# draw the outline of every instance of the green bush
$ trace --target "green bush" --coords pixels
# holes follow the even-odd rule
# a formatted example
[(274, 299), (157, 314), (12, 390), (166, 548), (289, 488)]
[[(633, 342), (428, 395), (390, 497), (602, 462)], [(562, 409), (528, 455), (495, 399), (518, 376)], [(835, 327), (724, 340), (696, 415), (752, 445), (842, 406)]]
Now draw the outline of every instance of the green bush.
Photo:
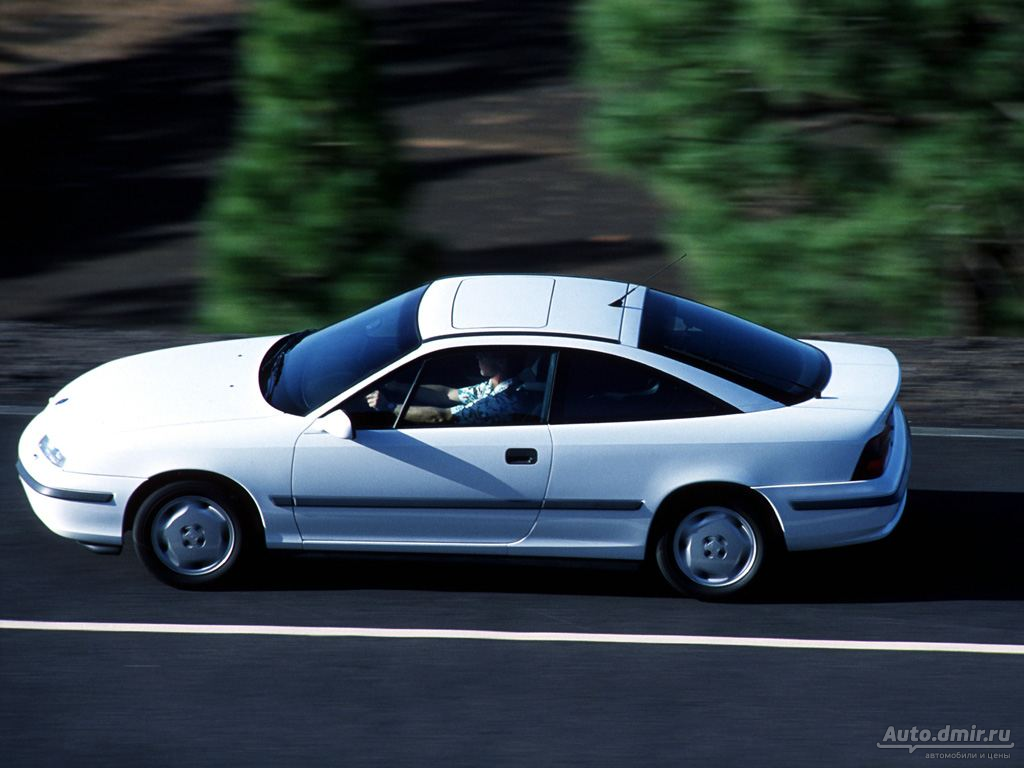
[(911, 333), (1020, 333), (1024, 325), (1024, 5), (1008, 0), (590, 0), (581, 7), (580, 28), (585, 45), (582, 74), (597, 96), (587, 132), (599, 161), (650, 186), (668, 209), (670, 243), (691, 255), (684, 264), (698, 294), (731, 310), (790, 331), (853, 330)]
[(236, 145), (230, 155), (208, 210), (206, 236), (208, 256), (202, 319), (207, 328), (220, 331), (281, 331), (327, 323), (389, 295), (417, 280), (410, 241), (401, 228), (404, 188), (392, 137), (382, 118), (364, 45), (364, 30), (354, 10), (339, 0), (260, 0), (254, 4), (241, 45), (241, 112)]

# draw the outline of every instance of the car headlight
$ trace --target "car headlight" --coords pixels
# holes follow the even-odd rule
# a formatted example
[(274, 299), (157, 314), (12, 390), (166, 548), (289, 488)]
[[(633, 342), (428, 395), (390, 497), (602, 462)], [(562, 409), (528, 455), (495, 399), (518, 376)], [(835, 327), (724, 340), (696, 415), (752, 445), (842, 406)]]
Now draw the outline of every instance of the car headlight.
[(39, 444), (40, 449), (45, 457), (53, 464), (59, 468), (63, 468), (66, 458), (58, 448), (51, 443), (48, 436), (44, 436)]

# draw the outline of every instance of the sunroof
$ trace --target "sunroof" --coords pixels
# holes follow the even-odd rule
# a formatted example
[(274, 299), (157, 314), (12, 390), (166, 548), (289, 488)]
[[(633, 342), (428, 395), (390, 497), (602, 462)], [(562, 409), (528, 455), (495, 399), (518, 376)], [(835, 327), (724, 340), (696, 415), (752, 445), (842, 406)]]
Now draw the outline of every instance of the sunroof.
[(555, 281), (551, 278), (535, 276), (511, 276), (498, 281), (488, 277), (468, 278), (462, 281), (457, 290), (452, 311), (452, 326), (457, 329), (512, 328), (542, 328), (547, 327)]

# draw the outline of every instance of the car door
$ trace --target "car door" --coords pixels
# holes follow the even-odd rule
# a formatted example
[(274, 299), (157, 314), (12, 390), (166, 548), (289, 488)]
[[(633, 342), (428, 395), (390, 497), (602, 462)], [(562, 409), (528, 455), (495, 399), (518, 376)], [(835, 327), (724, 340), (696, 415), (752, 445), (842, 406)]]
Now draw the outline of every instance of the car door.
[[(500, 349), (517, 369), (498, 386), (502, 407), (492, 419), (468, 412), (472, 407), (446, 397), (453, 391), (482, 385), (478, 354), (488, 350), (469, 348), (427, 356), (366, 387), (341, 405), (355, 426), (352, 439), (340, 439), (314, 428), (301, 435), (296, 445), (293, 470), (293, 497), (297, 524), (304, 541), (364, 546), (406, 544), (429, 546), (501, 545), (518, 541), (529, 533), (539, 514), (549, 475), (552, 455), (550, 433), (539, 417), (546, 391), (550, 352), (509, 347)], [(436, 421), (412, 420), (425, 414), (438, 416)]]

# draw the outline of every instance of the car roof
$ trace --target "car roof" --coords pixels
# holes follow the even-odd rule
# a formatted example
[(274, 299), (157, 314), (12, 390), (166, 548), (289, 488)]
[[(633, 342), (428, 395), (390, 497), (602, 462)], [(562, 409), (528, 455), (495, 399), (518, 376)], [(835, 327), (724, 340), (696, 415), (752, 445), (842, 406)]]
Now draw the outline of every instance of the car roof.
[[(618, 342), (623, 340), (624, 333), (635, 335), (633, 326), (638, 324), (643, 291), (633, 291), (625, 302), (617, 302), (632, 288), (628, 283), (590, 278), (544, 275), (481, 275), (445, 278), (431, 283), (421, 299), (418, 316), (419, 329), (422, 340), (448, 336), (501, 333), (549, 334), (587, 337)], [(633, 315), (637, 315), (636, 322), (627, 322)]]

